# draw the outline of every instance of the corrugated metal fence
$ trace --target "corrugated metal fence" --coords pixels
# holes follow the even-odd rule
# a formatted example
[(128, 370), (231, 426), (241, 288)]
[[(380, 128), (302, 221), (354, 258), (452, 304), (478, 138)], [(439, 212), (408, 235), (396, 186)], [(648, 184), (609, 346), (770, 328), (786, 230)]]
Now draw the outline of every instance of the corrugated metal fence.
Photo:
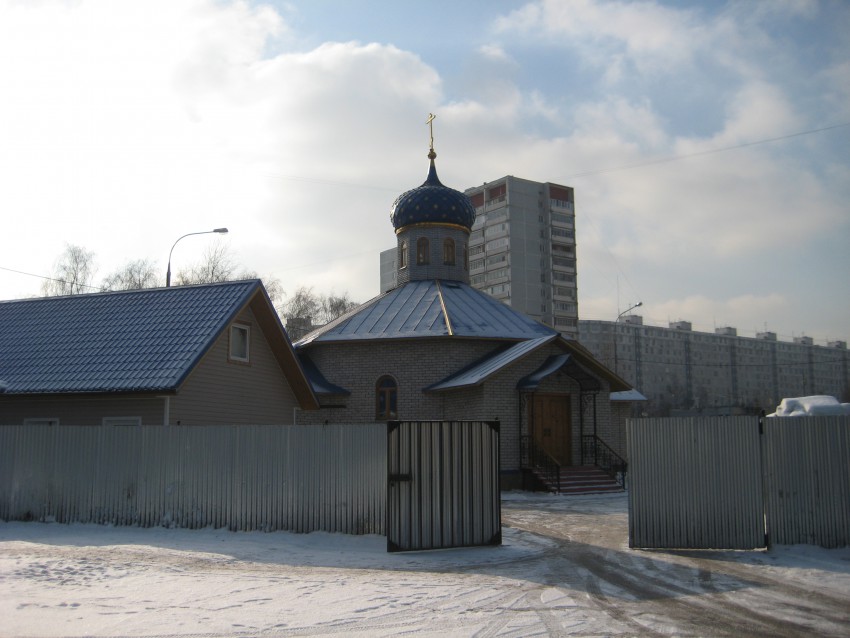
[(629, 467), (629, 542), (631, 547), (751, 549), (767, 545), (805, 543), (829, 547), (850, 546), (850, 420), (846, 417), (813, 417), (760, 419), (756, 417), (702, 417), (627, 420)]
[(498, 421), (421, 421), (417, 422), (389, 422), (388, 427), (387, 449), (388, 467), (388, 518), (387, 529), (388, 551), (400, 551), (501, 544), (500, 451), (500, 425)]
[(298, 532), (323, 531), (356, 534), (384, 534), (386, 495), (386, 424), (336, 425), (320, 426), (215, 426), (181, 427), (142, 426), (128, 427), (96, 426), (0, 426), (0, 519), (106, 523), (120, 525), (228, 528), (232, 530), (286, 530)]

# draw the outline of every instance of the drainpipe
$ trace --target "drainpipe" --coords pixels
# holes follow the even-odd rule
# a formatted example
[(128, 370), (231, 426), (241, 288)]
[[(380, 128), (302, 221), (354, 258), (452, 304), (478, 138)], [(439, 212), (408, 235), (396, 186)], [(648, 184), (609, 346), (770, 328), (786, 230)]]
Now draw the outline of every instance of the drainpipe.
[(170, 423), (170, 396), (166, 395), (161, 397), (164, 401), (163, 408), (163, 425), (167, 427)]

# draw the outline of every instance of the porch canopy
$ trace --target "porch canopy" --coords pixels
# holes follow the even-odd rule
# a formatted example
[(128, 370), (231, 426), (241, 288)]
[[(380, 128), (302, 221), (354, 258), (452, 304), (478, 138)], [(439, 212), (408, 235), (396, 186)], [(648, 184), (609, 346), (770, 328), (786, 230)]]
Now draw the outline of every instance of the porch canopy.
[(519, 380), (517, 384), (517, 389), (522, 392), (535, 392), (543, 380), (554, 373), (561, 372), (578, 382), (581, 393), (590, 392), (599, 392), (602, 388), (600, 381), (581, 367), (569, 353), (549, 356), (537, 370)]

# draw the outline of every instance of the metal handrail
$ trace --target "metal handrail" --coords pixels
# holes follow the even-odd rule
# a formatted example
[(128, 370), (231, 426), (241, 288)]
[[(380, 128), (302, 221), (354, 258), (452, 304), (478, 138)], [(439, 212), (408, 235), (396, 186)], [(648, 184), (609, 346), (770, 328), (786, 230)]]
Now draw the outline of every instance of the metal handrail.
[(560, 483), (561, 467), (560, 463), (538, 445), (529, 434), (521, 436), (521, 457), (523, 465), (528, 468), (537, 470), (547, 482), (550, 487), (555, 487), (556, 491), (560, 494)]
[(597, 435), (584, 435), (582, 438), (582, 462), (585, 463), (592, 459), (593, 464), (600, 468), (612, 477), (619, 485), (625, 489), (627, 466), (627, 462), (621, 457)]

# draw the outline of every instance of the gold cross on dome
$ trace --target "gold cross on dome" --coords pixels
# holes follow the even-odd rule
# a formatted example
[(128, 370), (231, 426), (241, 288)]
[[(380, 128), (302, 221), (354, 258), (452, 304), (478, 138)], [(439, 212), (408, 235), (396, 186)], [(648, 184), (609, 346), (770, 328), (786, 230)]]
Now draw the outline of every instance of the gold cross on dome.
[(430, 133), (430, 150), (433, 151), (434, 149), (433, 122), (436, 117), (433, 113), (429, 113), (428, 118), (425, 123), (429, 125)]

